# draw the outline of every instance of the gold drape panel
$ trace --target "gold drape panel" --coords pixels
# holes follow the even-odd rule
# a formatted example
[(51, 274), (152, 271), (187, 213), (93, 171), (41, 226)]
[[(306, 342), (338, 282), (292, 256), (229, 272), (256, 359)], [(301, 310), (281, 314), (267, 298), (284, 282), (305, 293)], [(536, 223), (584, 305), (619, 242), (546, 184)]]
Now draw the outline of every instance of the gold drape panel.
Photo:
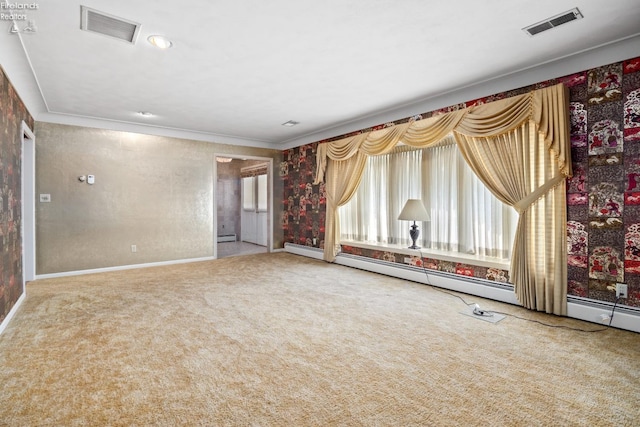
[(498, 101), (358, 135), (318, 145), (316, 183), (326, 181), (327, 201), (324, 259), (333, 263), (339, 250), (340, 229), (337, 220), (337, 209), (352, 197), (360, 181), (367, 155), (387, 154), (399, 141), (415, 147), (426, 147), (438, 142), (450, 133), (454, 135), (466, 160), (491, 191), (501, 200), (517, 209), (520, 215), (510, 274), (519, 301), (524, 307), (562, 315), (566, 314), (566, 211), (565, 178), (571, 175), (568, 105), (567, 91), (562, 84)]
[(357, 151), (355, 155), (344, 161), (332, 161), (328, 166), (327, 171), (331, 176), (344, 177), (344, 179), (335, 179), (329, 180), (326, 184), (326, 207), (325, 230), (325, 250), (324, 254), (325, 260), (327, 255), (326, 247), (333, 247), (334, 259), (339, 249), (340, 234), (339, 219), (337, 212), (338, 207), (347, 203), (354, 195), (360, 183), (366, 163), (367, 155)]
[(518, 210), (519, 218), (512, 254), (510, 274), (517, 298), (525, 307), (562, 315), (566, 315), (566, 232), (565, 177), (556, 166), (555, 154), (545, 146), (544, 139), (533, 122), (527, 122), (521, 126), (501, 135), (490, 137), (471, 137), (454, 132), (459, 148), (470, 167), (497, 198)]

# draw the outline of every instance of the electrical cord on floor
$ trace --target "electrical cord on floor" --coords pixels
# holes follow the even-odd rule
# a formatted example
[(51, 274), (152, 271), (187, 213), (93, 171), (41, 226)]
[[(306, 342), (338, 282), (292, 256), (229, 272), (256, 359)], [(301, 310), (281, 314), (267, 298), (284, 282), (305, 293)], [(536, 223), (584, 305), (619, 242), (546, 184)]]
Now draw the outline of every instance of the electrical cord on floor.
[[(493, 313), (502, 315), (538, 324), (552, 328), (565, 329), (574, 331), (590, 333), (597, 332), (602, 332), (608, 330), (611, 325), (611, 322), (618, 302), (620, 298), (617, 298), (614, 305), (609, 321), (608, 328), (602, 328), (593, 330), (589, 330), (562, 325), (554, 325), (532, 319), (529, 319), (505, 312), (480, 310), (481, 314), (476, 314), (474, 308), (474, 313), (479, 317), (489, 317), (493, 315)], [(430, 280), (428, 270), (424, 264), (424, 257), (420, 249), (419, 251), (422, 267), (427, 279), (427, 285), (431, 287), (434, 290), (460, 299), (468, 307), (477, 305), (474, 303), (469, 303), (463, 298), (461, 296), (449, 291), (440, 288), (433, 285)]]
[(620, 299), (620, 297), (617, 297), (614, 304), (609, 320), (608, 326), (612, 326), (611, 325), (614, 315), (616, 307)]

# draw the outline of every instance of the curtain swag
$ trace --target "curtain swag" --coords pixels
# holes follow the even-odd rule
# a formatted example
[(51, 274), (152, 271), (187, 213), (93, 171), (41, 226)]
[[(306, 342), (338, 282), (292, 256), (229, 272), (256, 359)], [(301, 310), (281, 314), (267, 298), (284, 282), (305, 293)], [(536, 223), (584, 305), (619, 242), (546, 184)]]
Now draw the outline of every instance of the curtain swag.
[(521, 95), (436, 116), (423, 120), (404, 123), (318, 145), (315, 183), (325, 182), (327, 195), (324, 259), (332, 263), (339, 251), (340, 231), (337, 213), (338, 207), (348, 202), (359, 185), (367, 156), (387, 154), (400, 142), (413, 147), (422, 148), (434, 145), (449, 135), (453, 135), (464, 157), (476, 174), (499, 199), (516, 209), (520, 215), (510, 271), (510, 276), (518, 300), (524, 307), (566, 316), (566, 178), (572, 175), (570, 149), (567, 89), (560, 84)]

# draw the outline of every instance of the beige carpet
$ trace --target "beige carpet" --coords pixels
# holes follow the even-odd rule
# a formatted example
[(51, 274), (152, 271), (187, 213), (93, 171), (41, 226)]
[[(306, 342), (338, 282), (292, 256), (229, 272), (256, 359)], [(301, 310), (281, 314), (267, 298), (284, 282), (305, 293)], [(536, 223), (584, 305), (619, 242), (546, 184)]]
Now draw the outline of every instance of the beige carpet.
[[(459, 314), (465, 307), (459, 299), (422, 285), (282, 253), (228, 258), (214, 261), (38, 281), (28, 284), (28, 298), (0, 339), (0, 425), (17, 426), (547, 426), (640, 426), (640, 334), (612, 329), (594, 334), (551, 328), (510, 317), (494, 324)], [(598, 325), (525, 311), (517, 307), (466, 296), (484, 307), (559, 325), (595, 329)]]

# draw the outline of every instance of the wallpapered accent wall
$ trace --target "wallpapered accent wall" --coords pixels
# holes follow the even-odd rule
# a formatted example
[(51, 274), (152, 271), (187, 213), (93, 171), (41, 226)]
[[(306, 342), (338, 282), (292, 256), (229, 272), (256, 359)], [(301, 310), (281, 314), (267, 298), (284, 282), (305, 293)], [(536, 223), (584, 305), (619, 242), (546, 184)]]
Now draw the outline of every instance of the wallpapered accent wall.
[(324, 247), (324, 238), (326, 207), (326, 196), (323, 184), (313, 185), (316, 161), (316, 150), (317, 144), (313, 143), (285, 151), (279, 170), (279, 176), (283, 182), (284, 208), (281, 217), (281, 221), (284, 232), (284, 242), (322, 248)]
[(640, 306), (640, 187), (640, 61), (640, 57), (630, 60), (601, 67), (571, 76), (565, 80), (571, 91), (571, 134), (574, 175), (568, 182), (567, 198), (568, 210), (568, 294), (612, 302), (615, 298), (615, 282), (628, 283), (629, 297), (621, 302), (630, 306)]
[[(420, 120), (437, 114), (510, 97), (562, 82), (570, 89), (570, 104), (572, 156), (574, 175), (567, 183), (567, 206), (568, 294), (598, 300), (611, 302), (615, 300), (615, 282), (628, 283), (629, 297), (619, 303), (640, 308), (640, 57), (538, 83), (533, 85), (494, 95), (354, 132), (350, 135), (382, 128), (412, 120)], [(325, 196), (323, 185), (312, 185), (315, 168), (315, 155), (317, 144), (330, 141), (326, 140), (285, 151), (279, 174), (284, 182), (284, 210), (282, 216), (285, 242), (322, 247), (324, 239)], [(508, 281), (508, 272), (463, 264), (458, 264), (418, 257), (410, 259), (412, 264), (424, 263), (428, 268), (504, 282)], [(343, 246), (343, 252), (396, 262), (404, 263), (405, 255), (384, 251), (379, 251)], [(339, 135), (332, 139), (344, 138), (349, 135)]]
[(0, 247), (2, 251), (2, 258), (0, 262), (0, 323), (4, 320), (22, 294), (23, 288), (21, 229), (22, 214), (21, 209), (21, 123), (23, 119), (32, 130), (34, 124), (32, 118), (2, 69), (0, 67)]

